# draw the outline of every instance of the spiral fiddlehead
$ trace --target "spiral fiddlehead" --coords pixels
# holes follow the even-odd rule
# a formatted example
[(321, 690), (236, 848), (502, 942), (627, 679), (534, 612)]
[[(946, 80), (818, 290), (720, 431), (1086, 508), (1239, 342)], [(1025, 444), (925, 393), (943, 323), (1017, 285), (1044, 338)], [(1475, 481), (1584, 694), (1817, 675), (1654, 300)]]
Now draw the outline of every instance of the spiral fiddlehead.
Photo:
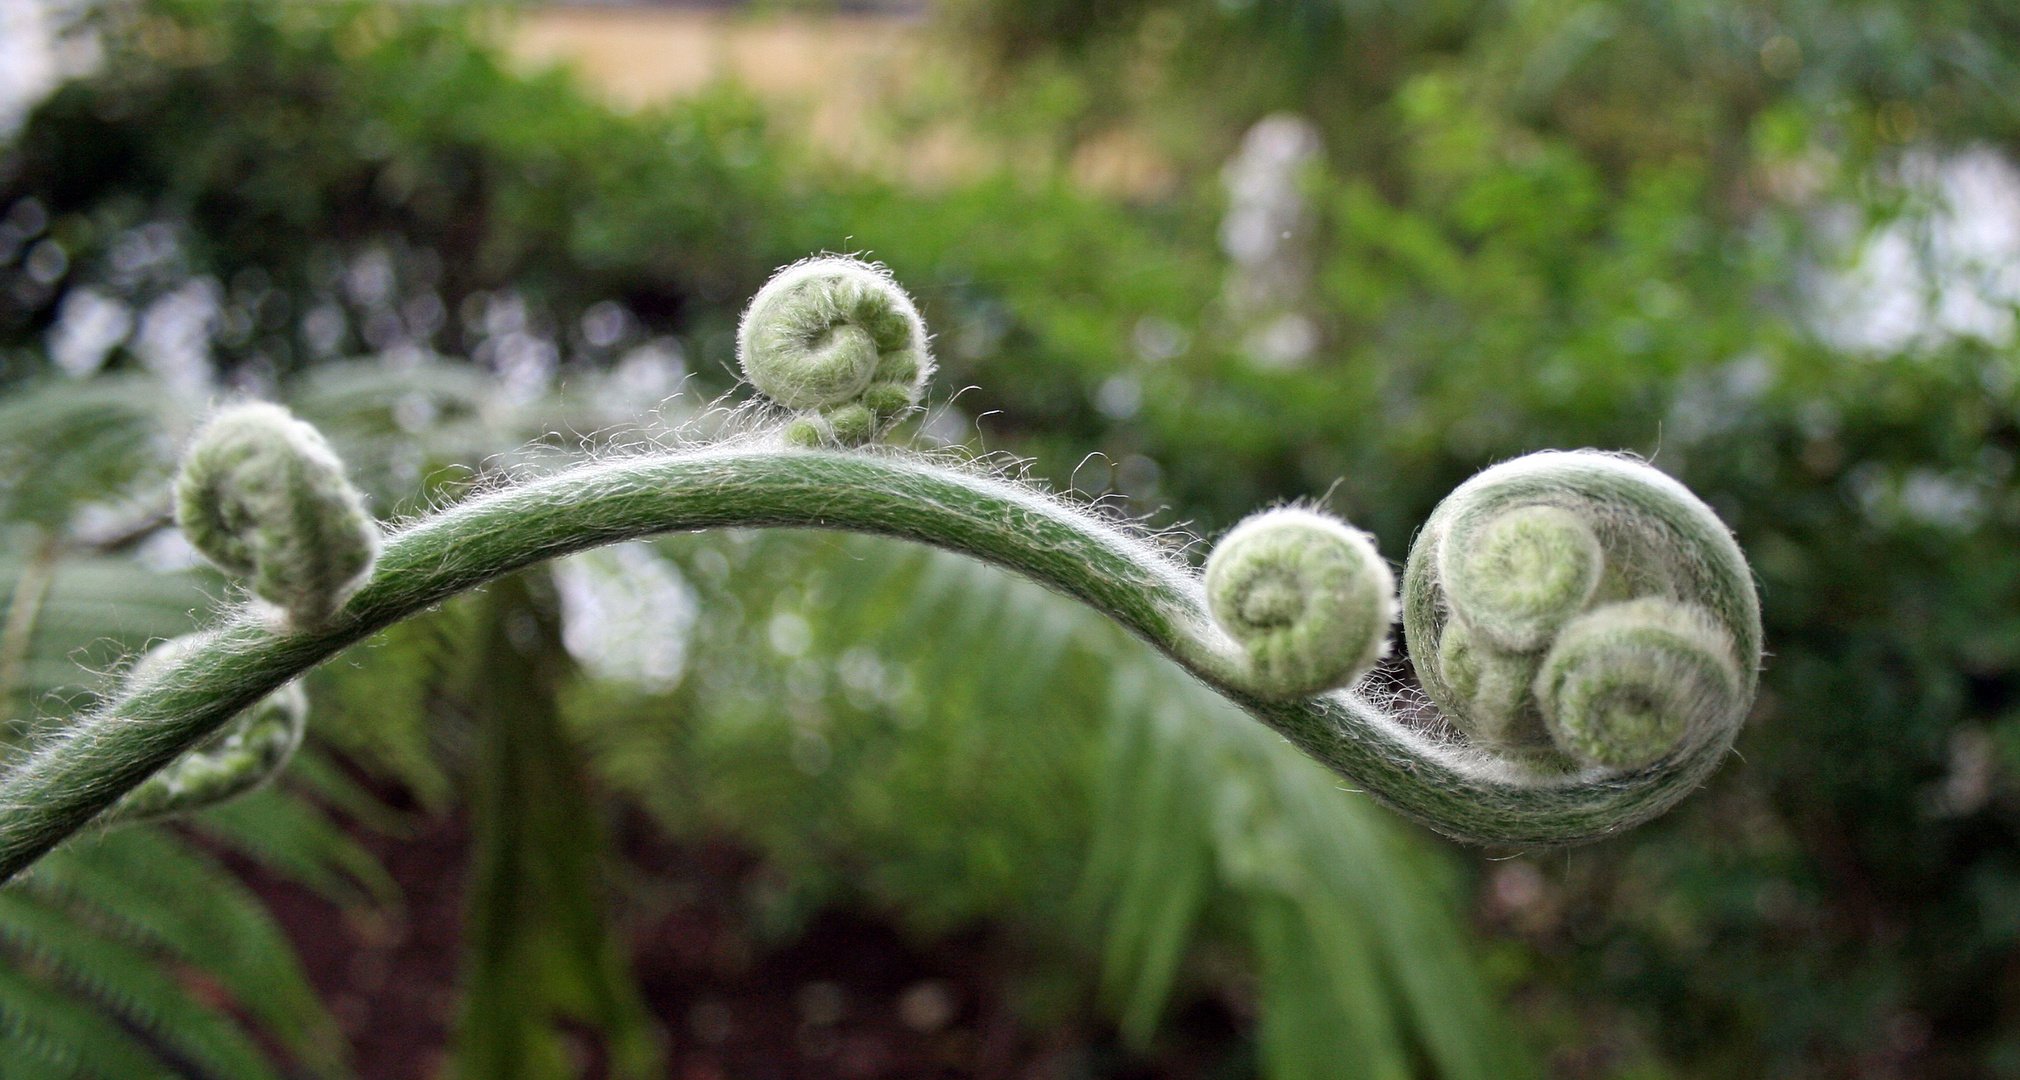
[[(176, 520), (190, 544), (226, 572), (250, 577), (254, 594), (278, 610), (287, 629), (312, 628), (326, 623), (369, 576), (379, 543), (378, 531), (339, 461), (320, 433), (279, 406), (257, 402), (232, 405), (217, 412), (194, 436), (174, 485)], [(290, 682), (266, 694), (127, 793), (97, 820), (103, 825), (161, 817), (224, 802), (261, 786), (285, 767), (302, 740), (309, 705), (299, 682)], [(145, 685), (199, 647), (199, 637), (187, 636), (162, 643), (143, 657), (125, 677), (129, 685)]]
[(1223, 677), (1262, 697), (1285, 701), (1349, 685), (1387, 653), (1388, 628), (1394, 619), (1394, 579), (1368, 536), (1331, 517), (1310, 510), (1282, 508), (1253, 515), (1228, 533), (1213, 549), (1205, 567), (1203, 587), (1214, 622), (1242, 648), (1241, 662), (1221, 665)]
[(882, 435), (901, 415), (916, 405), (933, 365), (924, 324), (908, 295), (883, 268), (849, 257), (823, 257), (804, 261), (779, 272), (753, 299), (740, 324), (737, 342), (740, 364), (747, 379), (770, 399), (796, 413), (783, 430), (787, 442), (804, 447), (829, 443), (857, 447)]
[[(1762, 637), (1747, 564), (1724, 526), (1681, 485), (1637, 461), (1589, 452), (1536, 454), (1483, 472), (1442, 503), (1415, 543), (1403, 579), (1403, 620), (1420, 680), (1457, 735), (1394, 715), (1347, 684), (1383, 654), (1392, 602), (1389, 572), (1363, 534), (1308, 510), (1272, 510), (1229, 533), (1201, 578), (1163, 546), (1030, 486), (894, 451), (836, 453), (835, 444), (867, 441), (913, 401), (929, 362), (915, 314), (880, 271), (846, 260), (818, 260), (787, 269), (753, 304), (741, 332), (751, 381), (798, 413), (783, 428), (785, 446), (763, 439), (604, 461), (476, 496), (400, 530), (369, 569), (370, 534), (345, 527), (294, 532), (333, 538), (295, 577), (325, 583), (309, 596), (257, 589), (292, 613), (285, 624), (243, 609), (0, 777), (0, 881), (7, 879), (159, 769), (322, 659), (395, 621), (515, 569), (587, 548), (679, 529), (784, 526), (842, 529), (899, 537), (970, 554), (1041, 581), (1104, 612), (1360, 788), (1445, 834), (1479, 843), (1546, 844), (1588, 840), (1661, 814), (1716, 769), (1754, 692)], [(234, 520), (286, 521), (254, 507), (279, 505), (318, 523), (345, 522), (355, 502), (325, 482), (342, 471), (278, 409), (255, 444), (291, 446), (286, 468), (253, 474), (307, 477), (284, 499), (248, 498), (220, 479), (257, 454), (226, 453), (238, 438), (199, 439), (178, 493), (217, 489), (184, 514), (194, 542), (224, 566), (261, 568), (260, 553), (288, 545), (247, 539)]]
[(176, 520), (190, 544), (226, 572), (250, 577), (253, 593), (278, 608), (295, 626), (310, 627), (326, 621), (369, 575), (378, 545), (378, 531), (340, 462), (318, 431), (276, 404), (244, 403), (220, 409), (195, 435), (174, 485)]
[(1489, 469), (1455, 490), (1433, 514), (1412, 549), (1404, 580), (1405, 623), (1419, 680), (1429, 695), (1475, 743), (1541, 772), (1643, 768), (1706, 743), (1729, 741), (1753, 695), (1761, 643), (1758, 607), (1745, 560), (1719, 520), (1680, 484), (1647, 465), (1624, 457), (1589, 453), (1539, 453)]
[[(220, 730), (133, 789), (94, 822), (101, 826), (152, 819), (193, 811), (234, 799), (266, 784), (284, 768), (300, 744), (306, 727), (308, 700), (298, 680), (285, 684), (227, 722)], [(129, 681), (153, 678), (170, 661), (196, 646), (193, 638), (177, 638), (154, 648), (128, 674)]]

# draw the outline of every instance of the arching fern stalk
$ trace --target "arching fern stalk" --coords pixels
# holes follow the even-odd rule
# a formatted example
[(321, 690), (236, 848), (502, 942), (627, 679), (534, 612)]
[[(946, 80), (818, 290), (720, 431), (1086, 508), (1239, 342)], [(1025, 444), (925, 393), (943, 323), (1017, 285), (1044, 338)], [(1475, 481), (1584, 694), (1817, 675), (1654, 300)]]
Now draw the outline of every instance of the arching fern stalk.
[(379, 540), (335, 458), (314, 432), (273, 405), (230, 406), (194, 437), (178, 487), (178, 519), (194, 544), (224, 567), (250, 576), (256, 597), (213, 629), (139, 665), (117, 694), (0, 777), (0, 881), (12, 876), (166, 767), (170, 770), (115, 813), (164, 812), (231, 795), (268, 776), (284, 757), (289, 709), (255, 706), (336, 650), (448, 597), (544, 559), (653, 533), (726, 527), (813, 526), (893, 536), (962, 552), (1025, 574), (1108, 615), (1341, 775), (1434, 829), (1479, 844), (1555, 844), (1591, 839), (1659, 814), (1704, 780), (1725, 753), (1754, 694), (1762, 634), (1748, 567), (1727, 529), (1679, 483), (1632, 459), (1588, 452), (1536, 454), (1489, 469), (1452, 493), (1419, 536), (1404, 575), (1404, 620), (1421, 682), (1449, 723), (1393, 715), (1349, 687), (1383, 654), (1394, 608), (1391, 575), (1364, 533), (1310, 510), (1268, 510), (1241, 523), (1211, 554), (1204, 577), (1145, 539), (1030, 486), (869, 445), (918, 396), (931, 364), (915, 308), (880, 268), (829, 257), (787, 268), (754, 299), (738, 338), (747, 377), (795, 414), (777, 429), (730, 443), (593, 463), (471, 498)]

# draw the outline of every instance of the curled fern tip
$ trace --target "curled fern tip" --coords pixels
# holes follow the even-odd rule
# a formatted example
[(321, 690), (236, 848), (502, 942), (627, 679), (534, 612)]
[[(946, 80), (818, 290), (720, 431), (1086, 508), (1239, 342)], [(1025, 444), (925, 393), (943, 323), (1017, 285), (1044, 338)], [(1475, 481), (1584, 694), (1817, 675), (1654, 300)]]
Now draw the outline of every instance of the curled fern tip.
[(780, 271), (756, 294), (744, 315), (737, 334), (739, 361), (746, 378), (765, 396), (796, 413), (783, 434), (792, 445), (862, 445), (879, 437), (918, 402), (933, 364), (924, 324), (911, 299), (883, 268), (853, 258), (829, 256), (807, 260)]
[(1404, 579), (1405, 623), (1419, 680), (1429, 695), (1476, 745), (1547, 775), (1589, 769), (1638, 770), (1731, 740), (1753, 698), (1761, 652), (1761, 627), (1750, 572), (1728, 530), (1702, 502), (1666, 474), (1632, 458), (1589, 452), (1546, 452), (1511, 461), (1483, 472), (1453, 492), (1436, 510), (1413, 548)]
[(1366, 534), (1322, 513), (1296, 508), (1280, 508), (1253, 515), (1232, 529), (1213, 549), (1204, 572), (1208, 608), (1215, 622), (1244, 650), (1248, 668), (1234, 681), (1257, 696), (1277, 700), (1304, 697), (1347, 685), (1375, 664), (1386, 653), (1389, 627), (1394, 618), (1394, 577)]
[(379, 546), (378, 530), (339, 460), (318, 431), (276, 404), (242, 403), (223, 408), (198, 431), (184, 457), (174, 491), (177, 524), (194, 547), (224, 571), (250, 577), (253, 592), (282, 611), (294, 627), (313, 627), (327, 621), (369, 575)]
[[(263, 786), (283, 770), (304, 738), (309, 702), (299, 680), (283, 685), (228, 721), (220, 730), (130, 791), (96, 820), (101, 827), (186, 813), (229, 801)], [(156, 677), (169, 663), (196, 648), (196, 638), (186, 637), (165, 642), (146, 654), (128, 676), (129, 682), (142, 682)]]

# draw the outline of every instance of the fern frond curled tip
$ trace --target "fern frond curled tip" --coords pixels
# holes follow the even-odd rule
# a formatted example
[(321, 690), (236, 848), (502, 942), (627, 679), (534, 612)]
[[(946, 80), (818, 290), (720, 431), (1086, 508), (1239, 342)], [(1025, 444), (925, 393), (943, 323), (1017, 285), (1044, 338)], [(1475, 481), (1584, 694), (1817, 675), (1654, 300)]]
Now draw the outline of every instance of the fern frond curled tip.
[(294, 626), (307, 627), (325, 623), (369, 575), (379, 544), (378, 529), (336, 455), (316, 429), (277, 405), (249, 401), (222, 408), (195, 434), (174, 484), (175, 520), (192, 546), (226, 572), (250, 578), (253, 592), (282, 611)]
[(1395, 611), (1393, 576), (1367, 535), (1330, 516), (1299, 508), (1280, 508), (1253, 515), (1232, 529), (1211, 551), (1202, 579), (1213, 620), (1242, 648), (1246, 662), (1227, 676), (1263, 698), (1294, 699), (1349, 685), (1385, 655)]
[(1731, 741), (1754, 695), (1762, 641), (1758, 603), (1747, 564), (1724, 524), (1681, 484), (1639, 460), (1592, 452), (1545, 452), (1506, 462), (1468, 480), (1439, 505), (1415, 542), (1404, 574), (1405, 624), (1419, 681), (1448, 718), (1475, 743), (1541, 774), (1641, 769)]
[(910, 298), (884, 268), (849, 257), (831, 256), (806, 260), (781, 270), (754, 296), (740, 323), (737, 340), (739, 362), (746, 378), (766, 397), (795, 413), (782, 431), (788, 444), (798, 446), (859, 446), (875, 440), (917, 404), (933, 366), (924, 323)]

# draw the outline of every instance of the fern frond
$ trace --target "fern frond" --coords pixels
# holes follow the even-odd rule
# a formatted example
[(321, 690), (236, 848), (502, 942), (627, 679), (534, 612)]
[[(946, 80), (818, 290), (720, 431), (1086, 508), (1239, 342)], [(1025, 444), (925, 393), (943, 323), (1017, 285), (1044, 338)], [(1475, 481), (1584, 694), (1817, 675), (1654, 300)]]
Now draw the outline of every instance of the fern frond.
[(485, 747), (471, 784), (476, 849), (471, 870), (461, 979), (464, 1002), (455, 1037), (455, 1074), (473, 1080), (504, 1080), (566, 1075), (566, 1053), (555, 1024), (565, 1017), (588, 1025), (606, 1036), (610, 1074), (622, 1080), (640, 1080), (665, 1073), (659, 1033), (630, 976), (627, 960), (605, 915), (602, 893), (607, 868), (603, 834), (576, 749), (561, 726), (553, 690), (562, 665), (559, 629), (523, 574), (499, 583), (487, 597), (489, 633), (471, 681), (472, 710), (485, 718)]
[(374, 833), (391, 837), (407, 837), (415, 831), (420, 815), (391, 806), (353, 777), (331, 757), (327, 750), (313, 742), (306, 742), (288, 763), (288, 778), (303, 792)]
[(114, 937), (185, 962), (218, 980), (240, 1007), (272, 1033), (291, 1053), (322, 1075), (342, 1075), (341, 1035), (306, 979), (288, 941), (259, 900), (212, 860), (155, 827), (137, 826), (116, 830), (56, 852), (24, 877), (19, 889)]
[[(817, 904), (823, 890), (845, 888), (823, 866), (855, 866), (852, 883), (929, 933), (981, 916), (1041, 927), (1085, 926), (1108, 1001), (1126, 1039), (1151, 1044), (1171, 1000), (1204, 976), (1187, 962), (1201, 943), (1231, 926), (1255, 959), (1264, 1072), (1273, 1079), (1411, 1075), (1420, 1044), (1444, 1080), (1524, 1076), (1529, 1066), (1497, 1017), (1443, 894), (1434, 851), (1180, 670), (1062, 597), (967, 559), (864, 538), (771, 535), (665, 541), (704, 592), (693, 671), (674, 711), (637, 704), (628, 739), (601, 695), (593, 720), (603, 762), (633, 756), (619, 776), (647, 776), (658, 807), (682, 790), (698, 805), (662, 813), (671, 822), (706, 820), (748, 834)], [(825, 751), (819, 762), (795, 757), (794, 747), (816, 737)], [(635, 758), (660, 754), (659, 773), (642, 775)], [(868, 664), (883, 673), (871, 680), (852, 669)], [(777, 619), (801, 620), (780, 638)], [(688, 733), (669, 743), (669, 723)]]
[(1370, 1080), (1405, 1080), (1409, 1076), (1403, 1043), (1361, 933), (1344, 923), (1345, 912), (1312, 911), (1285, 895), (1262, 894), (1249, 899), (1246, 912), (1258, 968), (1257, 1041), (1264, 1072), (1274, 1080), (1330, 1080), (1347, 1077)]
[(0, 964), (0, 1076), (36, 1080), (164, 1080), (173, 1074), (127, 1029), (91, 1003), (65, 993), (33, 977), (13, 963)]
[(415, 495), (424, 477), (445, 465), (473, 466), (535, 434), (514, 410), (501, 409), (495, 401), (495, 380), (474, 365), (423, 359), (399, 368), (374, 360), (321, 364), (290, 389), (288, 405), (331, 439), (354, 481), (388, 509)]
[(273, 1066), (234, 1018), (201, 1001), (144, 951), (88, 931), (63, 914), (16, 890), (0, 891), (0, 948), (21, 962), (47, 968), (53, 981), (98, 1005), (142, 1033), (164, 1051), (200, 1070), (199, 1075), (238, 1080), (278, 1080)]
[[(382, 511), (411, 506), (418, 492), (425, 499), (441, 484), (471, 478), (480, 466), (503, 467), (569, 445), (554, 432), (598, 433), (598, 439), (636, 432), (638, 411), (651, 405), (630, 395), (596, 393), (601, 375), (581, 373), (590, 393), (561, 392), (531, 403), (504, 400), (496, 378), (473, 364), (421, 357), (399, 365), (372, 360), (320, 364), (288, 389), (288, 405), (329, 437), (360, 487), (379, 501)], [(661, 404), (662, 421), (682, 422), (692, 410), (670, 402)]]
[[(57, 706), (75, 700), (77, 693), (103, 690), (106, 673), (150, 643), (190, 632), (213, 603), (216, 578), (200, 573), (158, 574), (126, 558), (71, 554), (57, 557), (41, 595), (23, 600), (35, 604), (27, 619), (14, 623), (26, 637), (20, 644), (20, 685), (8, 688), (32, 701), (54, 697)], [(27, 562), (0, 558), (0, 585), (11, 604), (18, 591)]]
[(245, 856), (272, 873), (303, 886), (344, 907), (374, 906), (397, 907), (401, 902), (398, 886), (374, 856), (328, 817), (321, 807), (279, 785), (269, 785), (238, 799), (202, 811), (189, 817), (188, 826), (221, 846)]
[(75, 504), (128, 489), (145, 477), (166, 478), (166, 433), (187, 422), (172, 395), (163, 395), (154, 380), (142, 377), (106, 377), (83, 382), (55, 381), (10, 394), (0, 404), (0, 506), (0, 519), (35, 522), (49, 528), (63, 526)]
[[(1273, 969), (1293, 984), (1311, 979), (1305, 959), (1263, 966), (1263, 997), (1296, 998), (1300, 1011), (1328, 1007), (1330, 1019), (1295, 1028), (1316, 1031), (1328, 1025), (1359, 1034), (1367, 1061), (1402, 1060), (1412, 1029), (1446, 1080), (1489, 1080), (1526, 1074), (1531, 1068), (1490, 1002), (1426, 848), (1408, 838), (1365, 799), (1339, 789), (1338, 779), (1253, 725), (1211, 693), (1161, 662), (1147, 659), (1118, 670), (1116, 700), (1143, 728), (1164, 740), (1200, 807), (1209, 809), (1217, 878), (1239, 894), (1258, 950), (1291, 932), (1301, 955), (1321, 958), (1332, 972), (1332, 991), (1313, 997), (1294, 985), (1274, 986)], [(1149, 818), (1153, 830), (1114, 842), (1137, 849), (1161, 844), (1176, 818)], [(1285, 1069), (1305, 1068), (1286, 1058)]]
[[(317, 1076), (346, 1076), (340, 1035), (299, 969), (293, 950), (257, 900), (229, 875), (184, 841), (154, 828), (130, 828), (81, 840), (43, 862), (15, 888), (0, 894), (1, 1012), (12, 1034), (0, 1052), (0, 1075), (151, 1076), (272, 1076), (272, 1067), (238, 1018), (205, 999), (204, 983), (224, 989), (249, 1018)], [(16, 731), (51, 725), (105, 687), (110, 674), (151, 643), (189, 633), (217, 602), (219, 578), (206, 572), (158, 573), (130, 557), (94, 553), (144, 536), (165, 518), (167, 462), (177, 433), (193, 418), (148, 378), (112, 378), (41, 384), (0, 403), (0, 518), (35, 522), (40, 543), (10, 544), (0, 562), (0, 582), (9, 602), (10, 691), (47, 711)], [(276, 843), (305, 875), (370, 880), (379, 893), (391, 889), (377, 863), (342, 834), (326, 828), (323, 846), (299, 850)], [(38, 549), (47, 554), (46, 577), (33, 585), (22, 576), (36, 567), (19, 553)], [(78, 516), (79, 507), (100, 500), (112, 534)], [(276, 823), (257, 819), (247, 824), (254, 833), (271, 833)], [(276, 790), (268, 800), (284, 806), (302, 802)], [(282, 826), (302, 816), (281, 812)]]
[(456, 799), (450, 768), (468, 756), (469, 747), (455, 745), (457, 734), (435, 704), (462, 675), (462, 667), (476, 648), (478, 626), (465, 601), (455, 601), (436, 611), (398, 624), (349, 649), (310, 673), (308, 686), (312, 701), (311, 731), (375, 775), (402, 784), (429, 814), (445, 813)]
[(1198, 805), (1191, 779), (1173, 741), (1152, 729), (1170, 718), (1152, 715), (1147, 723), (1112, 716), (1099, 765), (1092, 836), (1079, 888), (1080, 917), (1101, 935), (1102, 980), (1118, 1003), (1119, 1026), (1124, 1038), (1137, 1047), (1151, 1042), (1172, 993), (1214, 874), (1205, 823), (1195, 820), (1190, 830), (1173, 824), (1198, 818)]

